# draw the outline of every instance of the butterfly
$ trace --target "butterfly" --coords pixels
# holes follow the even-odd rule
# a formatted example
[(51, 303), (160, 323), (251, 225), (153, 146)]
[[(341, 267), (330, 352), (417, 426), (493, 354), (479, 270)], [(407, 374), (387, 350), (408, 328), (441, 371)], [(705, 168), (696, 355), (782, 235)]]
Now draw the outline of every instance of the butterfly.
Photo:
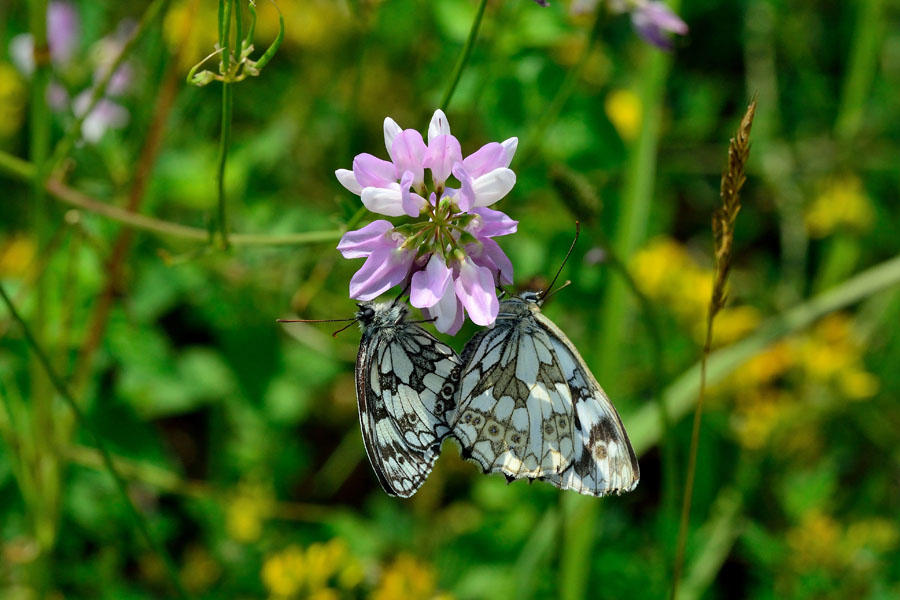
[(466, 344), (461, 358), (464, 365), (460, 386), (458, 407), (449, 420), (453, 435), (461, 444), (463, 457), (477, 462), (485, 473), (503, 473), (509, 481), (523, 478), (545, 480), (563, 490), (570, 489), (593, 497), (632, 491), (638, 483), (640, 474), (636, 456), (619, 415), (574, 345), (558, 327), (539, 310), (547, 292), (526, 292), (500, 302), (498, 317), (493, 328), (479, 332)]
[(356, 364), (355, 377), (360, 422), (366, 453), (381, 485), (390, 496), (411, 497), (426, 480), (439, 454), (441, 443), (450, 431), (445, 415), (452, 414), (455, 408), (462, 362), (456, 352), (415, 323), (407, 320), (409, 309), (405, 304), (396, 303), (359, 303), (356, 318), (363, 333)]

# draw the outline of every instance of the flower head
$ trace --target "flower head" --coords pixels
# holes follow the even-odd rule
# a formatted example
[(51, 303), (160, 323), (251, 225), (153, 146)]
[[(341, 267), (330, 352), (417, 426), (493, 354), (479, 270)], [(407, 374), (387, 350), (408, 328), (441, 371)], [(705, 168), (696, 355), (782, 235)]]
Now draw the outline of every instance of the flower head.
[[(427, 131), (427, 144), (420, 133), (410, 129), (404, 130), (391, 118), (384, 119), (384, 137), (390, 162), (365, 153), (354, 158), (352, 170), (342, 169), (335, 171), (339, 182), (350, 191), (358, 195), (369, 210), (390, 217), (427, 215), (429, 219), (396, 227), (387, 220), (378, 220), (361, 229), (346, 233), (337, 247), (346, 258), (366, 258), (364, 265), (351, 279), (350, 294), (354, 299), (371, 300), (397, 284), (408, 283), (411, 304), (435, 319), (435, 325), (441, 331), (455, 333), (461, 327), (467, 310), (473, 322), (482, 325), (493, 324), (499, 308), (495, 287), (499, 282), (512, 283), (512, 264), (492, 238), (516, 232), (517, 223), (501, 212), (487, 208), (507, 195), (516, 182), (515, 174), (508, 168), (517, 147), (517, 138), (488, 144), (464, 158), (459, 141), (452, 134), (445, 114), (437, 109)], [(450, 187), (451, 176), (459, 183), (459, 187)], [(430, 189), (425, 176), (426, 169), (430, 174)]]

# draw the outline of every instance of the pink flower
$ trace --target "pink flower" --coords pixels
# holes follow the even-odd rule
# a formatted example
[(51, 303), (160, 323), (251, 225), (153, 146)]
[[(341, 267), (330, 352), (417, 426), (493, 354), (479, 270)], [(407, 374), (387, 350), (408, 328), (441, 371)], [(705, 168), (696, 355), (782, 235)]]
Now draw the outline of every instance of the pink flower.
[(392, 224), (380, 219), (359, 230), (348, 232), (344, 235), (337, 248), (347, 258), (358, 258), (365, 257), (366, 261), (350, 281), (350, 297), (362, 300), (372, 300), (392, 287), (404, 281), (410, 272), (415, 255), (410, 249), (404, 248), (405, 238), (393, 229)]
[[(661, 0), (610, 0), (610, 10), (615, 13), (629, 13), (636, 33), (644, 40), (664, 50), (671, 49), (672, 45), (669, 34), (686, 35), (688, 31), (688, 25)], [(576, 3), (577, 9), (573, 6), (573, 11), (582, 12), (592, 9), (597, 0), (580, 0)]]
[[(463, 159), (459, 140), (452, 135), (445, 114), (439, 110), (434, 113), (427, 134), (428, 144), (417, 131), (401, 129), (390, 117), (384, 121), (384, 136), (390, 162), (365, 153), (355, 157), (352, 170), (340, 169), (335, 173), (341, 185), (359, 196), (368, 210), (389, 216), (417, 216), (426, 211), (428, 220), (395, 227), (386, 220), (376, 221), (359, 230), (346, 233), (337, 247), (346, 258), (366, 258), (366, 262), (351, 280), (350, 294), (354, 299), (371, 300), (395, 285), (404, 284), (408, 287), (410, 303), (434, 319), (437, 330), (452, 333), (459, 331), (467, 313), (475, 324), (490, 325), (496, 318), (499, 306), (495, 290), (498, 283), (512, 283), (513, 267), (507, 256), (492, 238), (516, 232), (517, 223), (501, 212), (486, 207), (505, 197), (515, 184), (515, 174), (508, 168), (517, 147), (517, 138), (511, 138), (502, 143), (491, 142)], [(430, 170), (433, 189), (427, 188), (425, 169)], [(461, 187), (447, 187), (450, 176), (455, 177)]]

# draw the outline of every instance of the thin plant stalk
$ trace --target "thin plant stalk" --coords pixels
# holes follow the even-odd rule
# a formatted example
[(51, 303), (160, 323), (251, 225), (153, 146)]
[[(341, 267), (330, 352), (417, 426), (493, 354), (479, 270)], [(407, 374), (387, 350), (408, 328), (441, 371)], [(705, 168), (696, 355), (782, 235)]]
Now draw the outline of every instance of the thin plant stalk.
[(527, 139), (520, 154), (520, 164), (526, 163), (535, 156), (539, 142), (544, 136), (547, 129), (558, 117), (577, 85), (599, 39), (603, 24), (608, 13), (605, 3), (600, 2), (597, 7), (594, 21), (584, 48), (578, 60), (568, 73), (550, 103), (528, 135)]
[(725, 305), (727, 280), (730, 271), (735, 222), (741, 207), (740, 191), (746, 179), (745, 171), (750, 149), (749, 138), (756, 106), (756, 98), (749, 105), (736, 134), (730, 141), (727, 165), (722, 175), (720, 195), (723, 204), (713, 212), (712, 227), (714, 236), (715, 264), (714, 281), (706, 325), (706, 333), (700, 366), (700, 384), (697, 403), (695, 407), (691, 439), (675, 559), (673, 567), (672, 600), (676, 599), (684, 557), (689, 521), (693, 487), (695, 475), (708, 363), (711, 350), (714, 320), (717, 314)]
[[(233, 110), (233, 88), (227, 77), (230, 67), (230, 60), (231, 46), (230, 41), (232, 12), (240, 16), (240, 6), (234, 6), (234, 0), (219, 0), (219, 6), (220, 24), (219, 24), (222, 72), (226, 79), (222, 81), (221, 120), (216, 176), (218, 196), (217, 215), (217, 226), (221, 247), (225, 249), (229, 248), (226, 197), (226, 174), (227, 156), (230, 144), (232, 116)], [(240, 45), (240, 17), (236, 16), (237, 42)]]
[(87, 432), (101, 456), (105, 469), (113, 478), (117, 489), (125, 503), (141, 535), (150, 547), (163, 561), (170, 583), (179, 596), (186, 599), (188, 597), (181, 583), (175, 566), (162, 544), (152, 535), (148, 521), (133, 502), (127, 488), (127, 484), (113, 462), (111, 454), (102, 438), (98, 435), (88, 421), (63, 380), (56, 372), (43, 348), (34, 336), (31, 329), (21, 316), (3, 286), (0, 284), (0, 297), (13, 319), (19, 326), (26, 342), (56, 391), (69, 407), (81, 428)]
[(447, 110), (450, 102), (454, 94), (463, 72), (468, 63), (476, 41), (487, 3), (487, 0), (480, 0), (479, 4), (476, 10), (476, 14), (461, 53), (458, 58), (447, 87), (439, 105), (443, 110)]

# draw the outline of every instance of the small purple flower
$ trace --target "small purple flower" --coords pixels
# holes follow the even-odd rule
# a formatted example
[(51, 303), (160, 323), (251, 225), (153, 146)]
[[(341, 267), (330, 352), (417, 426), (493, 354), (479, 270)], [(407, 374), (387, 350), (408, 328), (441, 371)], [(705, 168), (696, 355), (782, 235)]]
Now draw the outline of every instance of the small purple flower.
[[(80, 19), (76, 8), (68, 2), (50, 2), (47, 7), (47, 36), (51, 59), (57, 68), (64, 68), (70, 65), (73, 61), (80, 37)], [(21, 34), (14, 37), (10, 43), (10, 55), (15, 65), (26, 75), (31, 75), (35, 69), (34, 58), (34, 44), (32, 34)]]
[[(337, 247), (346, 258), (366, 258), (366, 262), (350, 281), (350, 296), (369, 301), (397, 284), (408, 283), (411, 304), (433, 319), (438, 330), (453, 333), (459, 330), (467, 312), (475, 324), (490, 325), (496, 318), (499, 306), (495, 287), (499, 282), (512, 283), (512, 263), (492, 238), (516, 232), (517, 223), (501, 212), (487, 208), (507, 195), (515, 183), (515, 174), (508, 168), (517, 148), (518, 138), (511, 138), (502, 143), (491, 142), (464, 159), (459, 141), (452, 135), (445, 114), (439, 110), (434, 113), (427, 134), (427, 141), (416, 131), (402, 128), (389, 117), (384, 121), (384, 139), (390, 161), (365, 153), (355, 157), (352, 170), (340, 169), (335, 172), (337, 179), (346, 189), (359, 196), (368, 210), (391, 217), (428, 215), (428, 220), (395, 227), (387, 220), (378, 220), (359, 230), (347, 232)], [(459, 188), (447, 186), (451, 176), (459, 182)], [(430, 170), (432, 189), (426, 183), (425, 170)]]
[(639, 36), (648, 42), (662, 49), (670, 49), (672, 45), (668, 34), (672, 33), (685, 36), (688, 32), (688, 25), (670, 9), (664, 2), (657, 0), (652, 0), (644, 2), (631, 12), (632, 25)]

